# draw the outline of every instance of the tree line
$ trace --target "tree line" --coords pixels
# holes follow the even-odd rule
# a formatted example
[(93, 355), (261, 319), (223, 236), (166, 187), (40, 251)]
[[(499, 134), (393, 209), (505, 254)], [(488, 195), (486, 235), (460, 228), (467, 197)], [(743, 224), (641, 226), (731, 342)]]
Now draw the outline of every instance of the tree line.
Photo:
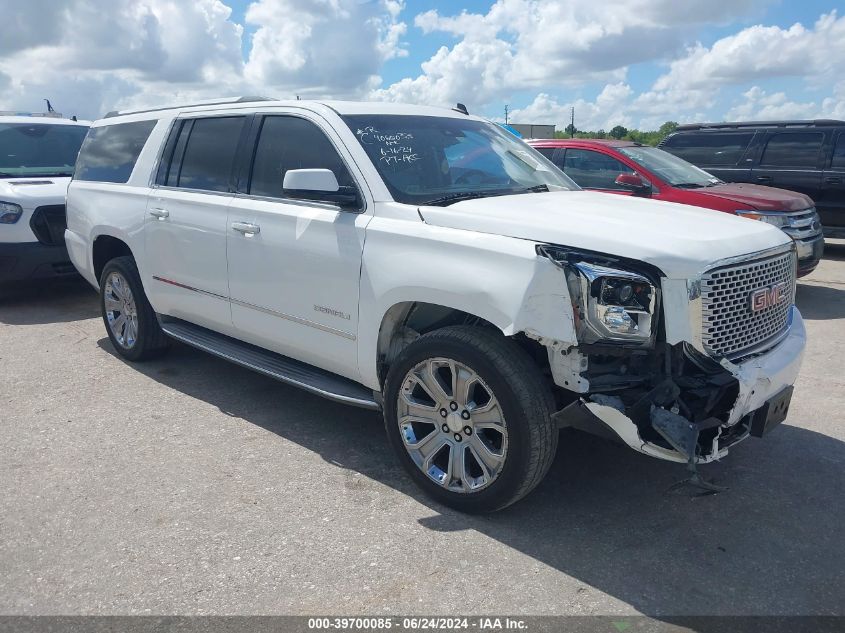
[(628, 140), (647, 145), (655, 146), (666, 136), (677, 129), (679, 123), (672, 121), (666, 121), (658, 130), (650, 131), (631, 130), (618, 124), (609, 131), (602, 129), (595, 131), (585, 131), (579, 130), (571, 125), (567, 125), (564, 131), (555, 131), (555, 138), (605, 139)]

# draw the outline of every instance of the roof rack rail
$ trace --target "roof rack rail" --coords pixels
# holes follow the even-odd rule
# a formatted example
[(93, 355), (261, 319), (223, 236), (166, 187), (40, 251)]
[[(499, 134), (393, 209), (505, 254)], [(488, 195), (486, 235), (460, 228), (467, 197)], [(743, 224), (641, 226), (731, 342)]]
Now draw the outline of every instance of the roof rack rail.
[(736, 129), (754, 127), (809, 127), (813, 126), (817, 127), (845, 125), (845, 121), (826, 119), (816, 119), (814, 120), (787, 120), (765, 121), (733, 122), (711, 123), (700, 123), (679, 125), (676, 130), (723, 129)]
[(25, 117), (48, 118), (65, 118), (61, 113), (55, 112), (39, 112), (17, 111), (0, 111), (0, 116), (20, 116)]
[(267, 101), (273, 101), (273, 98), (262, 96), (243, 96), (221, 99), (212, 99), (186, 104), (176, 105), (172, 105), (164, 107), (145, 109), (118, 111), (109, 111), (103, 118), (110, 118), (119, 116), (152, 112), (156, 112), (173, 109), (192, 107), (218, 105)]

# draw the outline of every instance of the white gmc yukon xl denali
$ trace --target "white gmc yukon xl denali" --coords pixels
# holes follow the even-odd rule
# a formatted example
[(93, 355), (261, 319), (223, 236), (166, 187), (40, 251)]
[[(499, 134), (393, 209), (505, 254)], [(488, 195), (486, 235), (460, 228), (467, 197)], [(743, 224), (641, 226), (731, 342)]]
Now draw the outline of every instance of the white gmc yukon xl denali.
[(541, 481), (555, 456), (560, 428), (569, 426), (614, 436), (641, 454), (687, 464), (694, 486), (714, 488), (697, 474), (697, 466), (725, 456), (730, 446), (750, 435), (760, 436), (785, 418), (805, 343), (805, 328), (794, 303), (796, 259), (793, 242), (774, 226), (687, 206), (582, 191), (537, 152), (496, 125), (461, 111), (390, 104), (259, 100), (243, 98), (172, 109), (113, 114), (94, 124), (84, 143), (68, 193), (66, 242), (74, 265), (100, 291), (105, 328), (117, 352), (133, 362), (155, 357), (175, 339), (318, 394), (353, 405), (382, 410), (389, 441), (412, 478), (435, 499), (465, 511), (493, 511), (519, 500)]

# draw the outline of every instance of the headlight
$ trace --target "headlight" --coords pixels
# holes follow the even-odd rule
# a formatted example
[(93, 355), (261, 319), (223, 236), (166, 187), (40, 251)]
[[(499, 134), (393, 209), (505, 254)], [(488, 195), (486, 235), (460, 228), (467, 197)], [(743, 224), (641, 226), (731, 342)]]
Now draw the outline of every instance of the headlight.
[[(579, 342), (589, 344), (603, 343), (636, 345), (646, 347), (653, 345), (659, 314), (659, 289), (655, 284), (662, 275), (658, 269), (646, 263), (640, 263), (644, 274), (616, 267), (619, 262), (627, 266), (628, 261), (600, 253), (571, 250), (565, 247), (541, 244), (536, 245), (537, 254), (548, 258), (565, 272)], [(637, 266), (638, 262), (631, 261), (631, 266)]]
[(789, 218), (785, 213), (769, 212), (763, 212), (743, 210), (738, 210), (735, 214), (746, 218), (761, 221), (782, 229), (789, 225)]
[(13, 203), (4, 202), (0, 202), (0, 224), (15, 224), (21, 217), (23, 210), (21, 206)]
[(656, 322), (655, 313), (657, 290), (646, 277), (635, 272), (611, 268), (581, 261), (572, 263), (566, 267), (568, 282), (580, 338), (586, 343), (607, 342), (631, 342), (645, 344), (652, 342)]

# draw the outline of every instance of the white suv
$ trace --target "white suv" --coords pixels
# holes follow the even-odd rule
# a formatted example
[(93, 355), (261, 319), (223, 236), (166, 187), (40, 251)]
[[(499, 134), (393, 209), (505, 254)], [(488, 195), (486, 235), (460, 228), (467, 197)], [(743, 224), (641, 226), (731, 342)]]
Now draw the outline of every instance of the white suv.
[(0, 119), (0, 283), (71, 274), (77, 273), (68, 258), (64, 243), (65, 221), (65, 197), (79, 149), (89, 127), (89, 123), (47, 116), (2, 115)]
[(128, 360), (144, 360), (163, 352), (172, 338), (334, 400), (383, 411), (389, 441), (414, 480), (439, 501), (466, 511), (492, 511), (519, 500), (541, 481), (554, 458), (561, 426), (611, 433), (646, 455), (687, 464), (698, 486), (711, 487), (696, 475), (696, 465), (723, 457), (731, 445), (750, 435), (760, 435), (784, 419), (806, 340), (802, 319), (794, 304), (796, 254), (791, 240), (774, 227), (687, 206), (584, 192), (537, 152), (494, 124), (461, 111), (392, 104), (241, 100), (163, 110), (116, 114), (94, 124), (84, 144), (68, 194), (67, 242), (74, 265), (101, 292), (103, 317), (113, 346)]

